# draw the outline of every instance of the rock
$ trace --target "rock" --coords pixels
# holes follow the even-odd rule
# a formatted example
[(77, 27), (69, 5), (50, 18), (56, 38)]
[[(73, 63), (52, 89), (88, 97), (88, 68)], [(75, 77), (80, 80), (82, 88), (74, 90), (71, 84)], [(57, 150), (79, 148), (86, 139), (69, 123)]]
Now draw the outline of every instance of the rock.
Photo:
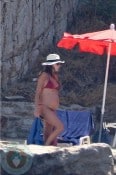
[(60, 1), (54, 0), (46, 1), (40, 0), (32, 0), (24, 1), (26, 0), (16, 1), (1, 1), (1, 22), (2, 26), (1, 34), (2, 39), (0, 44), (2, 52), (2, 67), (3, 71), (2, 80), (2, 85), (6, 91), (8, 86), (13, 84), (19, 80), (24, 77), (28, 70), (31, 70), (32, 66), (37, 62), (39, 57), (41, 57), (40, 53), (46, 53), (49, 48), (54, 47), (54, 45), (61, 36), (66, 29), (69, 21), (72, 22), (75, 14), (78, 3), (78, 0), (68, 0), (70, 1), (64, 0), (58, 0)]
[(33, 103), (25, 102), (20, 102), (10, 101), (6, 102), (2, 102), (1, 119), (1, 137), (7, 138), (11, 139), (9, 138), (18, 139), (16, 138), (22, 139), (26, 139), (28, 135), (29, 131), (33, 121), (34, 116), (33, 115), (34, 104)]
[(116, 149), (112, 149), (112, 152), (114, 160), (114, 175), (116, 175)]
[[(46, 146), (28, 145), (14, 145), (10, 143), (11, 144), (2, 144), (1, 154), (2, 158), (4, 158), (2, 162), (2, 172), (10, 173), (15, 169), (15, 172), (19, 172), (23, 171), (22, 174), (28, 172), (29, 175), (113, 175), (113, 167), (114, 165), (112, 153), (110, 147), (106, 144), (95, 144), (79, 146), (65, 147), (61, 148), (61, 147)], [(9, 163), (10, 168), (5, 168), (6, 164), (7, 164)], [(8, 155), (12, 155), (13, 159), (12, 159)], [(11, 159), (13, 164), (9, 161)], [(15, 168), (13, 167), (14, 164)]]
[(7, 100), (12, 101), (20, 100), (19, 101), (23, 100), (24, 102), (25, 98), (23, 96), (19, 96), (18, 95), (14, 96), (7, 96), (3, 97)]

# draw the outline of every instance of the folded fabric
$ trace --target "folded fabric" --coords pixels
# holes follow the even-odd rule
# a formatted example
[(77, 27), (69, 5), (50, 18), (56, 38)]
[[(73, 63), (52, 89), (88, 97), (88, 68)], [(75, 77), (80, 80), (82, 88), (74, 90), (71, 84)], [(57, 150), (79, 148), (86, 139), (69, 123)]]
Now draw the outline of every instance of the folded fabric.
[(57, 115), (59, 119), (60, 119), (64, 126), (64, 131), (58, 136), (65, 136), (68, 132), (68, 124), (67, 111), (65, 110), (57, 110), (56, 113), (57, 111)]
[[(67, 110), (65, 114), (66, 116), (62, 118), (62, 122), (65, 123), (67, 122), (67, 124), (65, 124), (66, 127), (64, 131), (60, 134), (60, 138), (65, 141), (68, 142), (72, 142), (74, 144), (79, 144), (79, 138), (84, 136), (88, 136), (91, 135), (91, 134), (94, 129), (94, 124), (92, 118), (91, 112), (86, 110), (87, 111), (75, 111)], [(61, 117), (60, 115), (60, 117), (58, 116), (60, 119)]]
[(44, 144), (43, 137), (43, 125), (42, 121), (39, 117), (35, 117), (34, 119), (31, 127), (29, 133), (27, 140), (27, 144), (34, 144), (43, 145)]

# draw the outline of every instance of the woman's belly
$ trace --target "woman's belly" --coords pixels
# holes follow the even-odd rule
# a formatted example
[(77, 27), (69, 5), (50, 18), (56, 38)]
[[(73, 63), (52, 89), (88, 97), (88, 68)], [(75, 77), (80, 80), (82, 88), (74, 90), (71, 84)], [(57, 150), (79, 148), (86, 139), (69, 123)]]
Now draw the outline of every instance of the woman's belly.
[(42, 101), (43, 105), (44, 105), (52, 109), (56, 110), (59, 106), (59, 95), (57, 90), (53, 89), (44, 89), (43, 92), (42, 97)]

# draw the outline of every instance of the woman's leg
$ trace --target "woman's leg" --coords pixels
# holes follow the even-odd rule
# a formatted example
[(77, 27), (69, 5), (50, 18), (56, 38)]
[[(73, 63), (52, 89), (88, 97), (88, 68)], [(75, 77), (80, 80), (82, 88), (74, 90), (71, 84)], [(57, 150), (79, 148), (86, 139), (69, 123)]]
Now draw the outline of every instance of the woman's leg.
[[(44, 144), (48, 138), (53, 131), (54, 129), (54, 127), (44, 120)], [(57, 146), (57, 138), (53, 140), (50, 145)]]
[[(56, 112), (51, 109), (47, 107), (44, 107), (44, 119), (46, 120), (45, 127), (44, 126), (45, 132), (44, 130), (45, 134), (45, 145), (49, 145), (53, 144), (53, 143), (53, 142), (57, 142), (54, 140), (56, 140), (58, 135), (63, 131), (64, 127), (62, 123), (58, 118), (56, 114)], [(57, 144), (55, 143), (54, 143), (54, 144)]]
[[(48, 122), (44, 120), (44, 142), (46, 142), (46, 141), (52, 132), (53, 132), (54, 128), (53, 126), (48, 123)], [(53, 140), (50, 145), (57, 146), (57, 138)]]
[(45, 143), (47, 139), (52, 132), (53, 130), (53, 126), (49, 124), (45, 119), (44, 122), (44, 141)]

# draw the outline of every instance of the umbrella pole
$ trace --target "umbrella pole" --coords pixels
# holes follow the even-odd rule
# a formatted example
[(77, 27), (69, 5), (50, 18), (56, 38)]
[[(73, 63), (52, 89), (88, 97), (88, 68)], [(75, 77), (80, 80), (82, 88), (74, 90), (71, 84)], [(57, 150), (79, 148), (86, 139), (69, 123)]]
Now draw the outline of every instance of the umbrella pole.
[(105, 78), (104, 87), (103, 96), (102, 103), (101, 114), (100, 127), (98, 141), (99, 143), (101, 140), (102, 131), (103, 125), (103, 119), (105, 110), (105, 106), (106, 94), (107, 86), (108, 76), (109, 66), (110, 60), (111, 46), (111, 41), (109, 44), (107, 58), (107, 62), (106, 71)]

